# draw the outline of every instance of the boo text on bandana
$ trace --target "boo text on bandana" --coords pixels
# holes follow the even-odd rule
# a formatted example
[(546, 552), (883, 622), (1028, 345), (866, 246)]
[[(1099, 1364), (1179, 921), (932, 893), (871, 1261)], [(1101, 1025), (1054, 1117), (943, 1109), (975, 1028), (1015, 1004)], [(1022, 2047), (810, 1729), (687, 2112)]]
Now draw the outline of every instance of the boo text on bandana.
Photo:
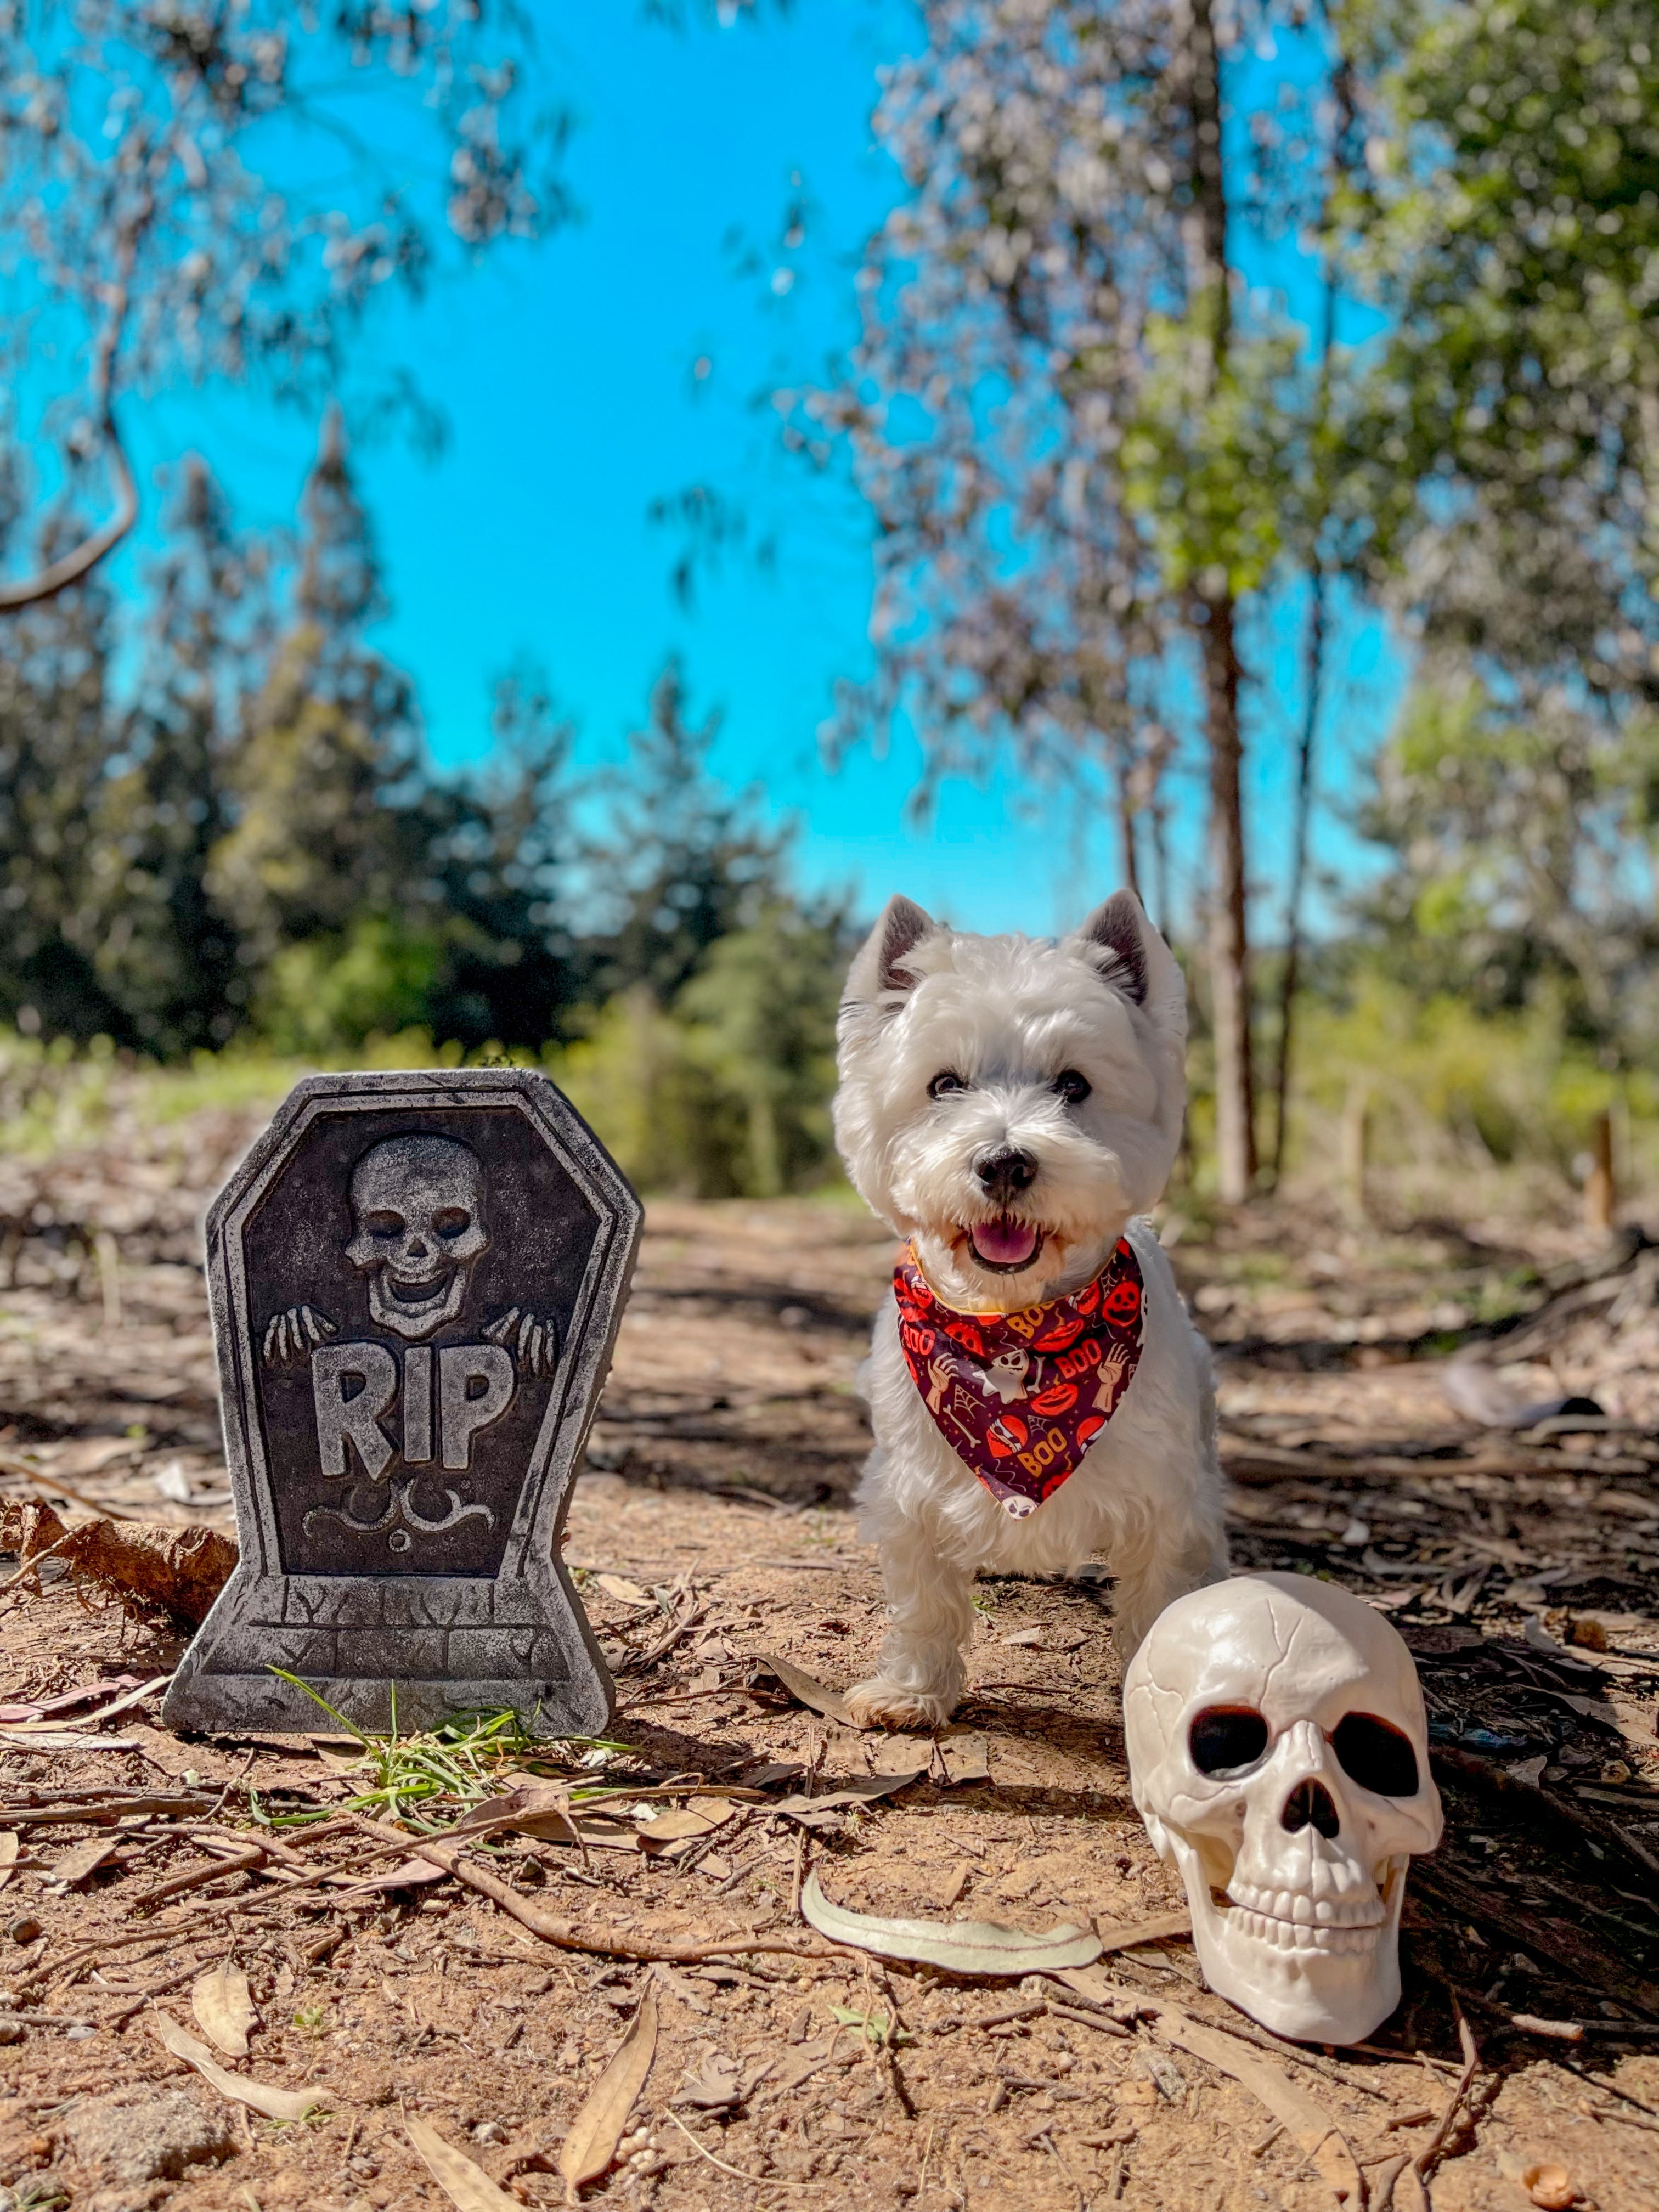
[(1012, 1314), (965, 1315), (939, 1301), (907, 1247), (894, 1273), (901, 1343), (910, 1374), (937, 1428), (1011, 1516), (1024, 1518), (1050, 1497), (1075, 1469), (1115, 1409), (1139, 1364), (1144, 1329), (1143, 1283), (1137, 1260), (1127, 1239), (1120, 1239), (1102, 1273), (1077, 1294)]

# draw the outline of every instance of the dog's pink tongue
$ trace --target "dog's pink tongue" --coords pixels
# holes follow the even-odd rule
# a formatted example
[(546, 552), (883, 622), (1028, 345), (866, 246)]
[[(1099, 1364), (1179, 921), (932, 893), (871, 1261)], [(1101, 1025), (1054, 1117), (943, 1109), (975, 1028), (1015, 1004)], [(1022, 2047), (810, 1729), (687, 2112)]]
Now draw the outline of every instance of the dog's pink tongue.
[(979, 1257), (998, 1266), (1017, 1265), (1032, 1256), (1038, 1240), (1038, 1231), (1029, 1224), (1006, 1217), (994, 1222), (975, 1224), (971, 1232), (971, 1243)]

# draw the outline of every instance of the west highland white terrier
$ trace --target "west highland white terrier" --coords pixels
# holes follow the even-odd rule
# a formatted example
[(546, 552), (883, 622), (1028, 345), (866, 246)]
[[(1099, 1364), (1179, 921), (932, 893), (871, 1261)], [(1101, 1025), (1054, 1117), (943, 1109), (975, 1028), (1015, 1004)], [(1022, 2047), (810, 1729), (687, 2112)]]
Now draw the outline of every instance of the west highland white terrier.
[(1185, 992), (1178, 964), (1132, 894), (1121, 890), (1060, 942), (956, 933), (896, 896), (852, 964), (838, 1024), (837, 1144), (853, 1183), (906, 1244), (862, 1374), (876, 1440), (856, 1492), (862, 1534), (879, 1549), (890, 1625), (878, 1672), (846, 1698), (860, 1725), (931, 1726), (948, 1718), (962, 1694), (976, 1572), (1070, 1572), (1101, 1552), (1115, 1574), (1115, 1633), (1121, 1667), (1168, 1602), (1227, 1572), (1211, 1369), (1146, 1213), (1160, 1198), (1178, 1146), (1184, 1108)]

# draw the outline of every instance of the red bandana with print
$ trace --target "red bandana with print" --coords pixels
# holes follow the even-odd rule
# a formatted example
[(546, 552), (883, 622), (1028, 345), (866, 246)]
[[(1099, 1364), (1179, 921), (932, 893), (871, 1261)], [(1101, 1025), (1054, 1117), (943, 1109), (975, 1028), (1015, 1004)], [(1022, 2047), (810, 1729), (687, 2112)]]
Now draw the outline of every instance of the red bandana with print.
[(907, 1364), (936, 1427), (1012, 1517), (1024, 1518), (1054, 1494), (1073, 1473), (1118, 1405), (1137, 1367), (1143, 1340), (1144, 1300), (1140, 1268), (1127, 1238), (1121, 1238), (1100, 1275), (1073, 1296), (1011, 1314), (965, 1315), (939, 1301), (907, 1247), (894, 1273), (900, 1337)]

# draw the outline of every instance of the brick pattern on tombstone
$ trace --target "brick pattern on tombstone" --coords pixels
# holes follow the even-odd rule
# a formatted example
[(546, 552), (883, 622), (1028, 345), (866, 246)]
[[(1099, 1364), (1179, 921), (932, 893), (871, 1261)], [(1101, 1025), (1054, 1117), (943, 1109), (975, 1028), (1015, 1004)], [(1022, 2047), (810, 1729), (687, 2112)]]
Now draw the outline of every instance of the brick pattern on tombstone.
[(543, 1735), (602, 1734), (613, 1710), (613, 1686), (558, 1553), (562, 1522), (614, 1344), (638, 1245), (642, 1209), (619, 1169), (551, 1081), (532, 1070), (483, 1070), (314, 1076), (297, 1086), (209, 1210), (206, 1253), (225, 1432), (241, 1552), (239, 1567), (182, 1661), (163, 1711), (173, 1728), (314, 1729), (319, 1710), (290, 1674), (364, 1729), (418, 1727), (468, 1711), (512, 1707)]

